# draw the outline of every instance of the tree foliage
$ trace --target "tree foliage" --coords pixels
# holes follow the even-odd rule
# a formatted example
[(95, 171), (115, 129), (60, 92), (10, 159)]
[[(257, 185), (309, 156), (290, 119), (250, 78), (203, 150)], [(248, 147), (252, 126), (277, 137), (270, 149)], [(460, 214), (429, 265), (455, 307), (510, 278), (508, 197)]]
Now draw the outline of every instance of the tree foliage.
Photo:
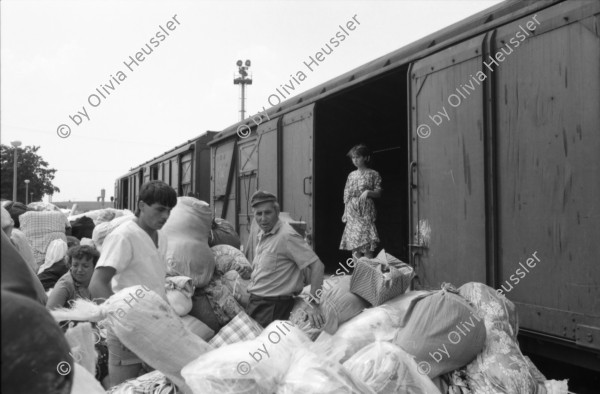
[(17, 151), (17, 200), (21, 202), (25, 202), (26, 186), (24, 180), (29, 179), (30, 181), (28, 189), (30, 194), (28, 201), (41, 201), (44, 195), (51, 195), (55, 192), (60, 192), (60, 189), (51, 183), (55, 176), (56, 169), (47, 168), (49, 164), (37, 153), (39, 146), (28, 146), (16, 148), (1, 144), (1, 182), (0, 189), (2, 198), (12, 200), (13, 191), (14, 157), (15, 148)]

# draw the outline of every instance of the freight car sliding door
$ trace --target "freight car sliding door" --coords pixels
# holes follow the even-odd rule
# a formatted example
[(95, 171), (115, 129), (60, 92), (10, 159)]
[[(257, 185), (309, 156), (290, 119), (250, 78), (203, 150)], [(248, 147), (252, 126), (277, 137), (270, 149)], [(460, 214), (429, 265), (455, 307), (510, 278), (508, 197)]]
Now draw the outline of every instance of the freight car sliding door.
[(417, 269), (417, 287), (439, 288), (441, 282), (450, 282), (457, 286), (470, 281), (486, 282), (484, 159), (483, 105), (484, 89), (477, 76), (481, 77), (483, 36), (479, 36), (416, 62), (410, 72), (411, 126), (411, 193), (411, 251), (419, 254), (412, 259)]
[[(500, 232), (500, 283), (508, 298), (517, 303), (520, 325), (524, 328), (571, 340), (582, 346), (600, 350), (600, 154), (600, 34), (598, 30), (600, 19), (600, 2), (565, 2), (539, 12), (534, 20), (531, 15), (497, 30), (494, 50), (514, 51), (496, 68), (494, 74), (497, 79), (497, 126)], [(510, 43), (528, 24), (536, 30)], [(581, 361), (581, 355), (572, 361)], [(519, 48), (513, 44), (520, 41)], [(534, 252), (539, 260), (532, 258)]]
[(281, 179), (283, 188), (280, 198), (282, 205), (282, 211), (289, 212), (293, 220), (306, 221), (307, 233), (312, 232), (312, 187), (313, 165), (313, 145), (314, 103), (283, 116), (283, 132), (281, 144), (281, 160), (280, 164), (282, 173)]
[(180, 161), (180, 171), (181, 177), (180, 186), (181, 184), (180, 190), (181, 196), (186, 196), (190, 193), (193, 193), (192, 183), (193, 175), (193, 151), (190, 151), (181, 156)]
[(220, 217), (225, 219), (235, 225), (236, 221), (235, 212), (236, 187), (235, 176), (235, 170), (237, 154), (236, 153), (236, 140), (231, 140), (220, 145), (216, 145), (211, 149), (212, 155), (212, 161), (211, 194), (213, 197), (213, 204), (215, 217)]
[(238, 213), (239, 227), (238, 231), (242, 245), (246, 245), (250, 231), (250, 227), (253, 219), (252, 210), (250, 203), (252, 195), (257, 189), (257, 164), (258, 160), (257, 147), (257, 138), (247, 138), (249, 139), (239, 141), (238, 151), (239, 159), (238, 177), (239, 203), (237, 213)]

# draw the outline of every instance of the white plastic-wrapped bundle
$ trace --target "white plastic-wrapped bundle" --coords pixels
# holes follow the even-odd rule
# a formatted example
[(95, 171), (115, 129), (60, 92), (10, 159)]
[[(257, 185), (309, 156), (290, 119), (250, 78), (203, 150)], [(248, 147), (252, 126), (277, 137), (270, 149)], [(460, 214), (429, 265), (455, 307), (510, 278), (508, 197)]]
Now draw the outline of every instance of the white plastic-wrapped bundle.
[(251, 393), (274, 393), (285, 378), (293, 358), (293, 354), (302, 348), (306, 348), (311, 341), (299, 330), (286, 321), (273, 321), (255, 340), (240, 342), (223, 346), (204, 354), (182, 369), (182, 375), (189, 387), (198, 393), (240, 394)]
[(273, 394), (273, 388), (268, 386), (264, 369), (253, 367), (248, 360), (248, 355), (252, 352), (256, 353), (258, 349), (262, 349), (262, 342), (255, 340), (240, 342), (224, 346), (206, 353), (190, 363), (182, 369), (181, 373), (187, 384), (195, 393), (243, 394)]
[(156, 293), (144, 286), (133, 286), (124, 289), (111, 296), (104, 304), (98, 305), (86, 300), (76, 300), (72, 309), (58, 309), (51, 312), (56, 321), (70, 320), (89, 321), (97, 321), (105, 319), (105, 324), (110, 326), (120, 341), (141, 359), (149, 365), (165, 374), (169, 378), (185, 393), (191, 393), (180, 374), (183, 367), (210, 349), (209, 345), (199, 337), (186, 328), (183, 321), (167, 303)]
[(194, 292), (194, 287), (191, 278), (183, 276), (172, 276), (166, 278), (165, 291), (168, 302), (179, 316), (185, 316), (192, 310), (192, 302), (191, 298)]
[(192, 197), (179, 197), (176, 205), (172, 210), (169, 218), (161, 231), (168, 239), (167, 258), (168, 271), (169, 275), (182, 275), (192, 278), (193, 285), (197, 287), (203, 287), (208, 284), (215, 270), (215, 257), (208, 244), (208, 237), (211, 229), (212, 215), (209, 205), (205, 202)]
[(94, 334), (90, 323), (81, 323), (74, 327), (70, 327), (65, 334), (65, 336), (71, 348), (71, 353), (74, 359), (89, 372), (92, 374), (96, 373), (97, 354), (94, 347)]
[(343, 365), (350, 375), (364, 383), (377, 394), (398, 393), (423, 394), (441, 394), (430, 378), (420, 373), (417, 364), (411, 356), (393, 343), (378, 341), (366, 346), (349, 359)]
[(333, 346), (336, 352), (339, 352), (339, 362), (343, 363), (365, 346), (375, 342), (376, 340), (385, 341), (392, 341), (398, 331), (389, 312), (380, 307), (366, 309), (366, 310), (347, 322), (341, 325), (336, 333), (332, 336)]
[(129, 211), (125, 210), (122, 215), (116, 217), (110, 221), (106, 222), (102, 222), (95, 226), (92, 235), (92, 239), (95, 246), (98, 251), (101, 251), (105, 238), (113, 231), (122, 224), (135, 218), (135, 215)]
[(338, 362), (315, 353), (311, 348), (303, 347), (295, 350), (287, 373), (279, 384), (276, 393), (279, 394), (292, 394), (305, 393), (334, 394), (340, 393), (356, 394), (369, 394), (374, 392), (361, 382), (353, 378)]
[(77, 363), (74, 363), (74, 375), (73, 384), (71, 387), (71, 393), (100, 394), (105, 394), (106, 392), (101, 385), (89, 371), (85, 368)]

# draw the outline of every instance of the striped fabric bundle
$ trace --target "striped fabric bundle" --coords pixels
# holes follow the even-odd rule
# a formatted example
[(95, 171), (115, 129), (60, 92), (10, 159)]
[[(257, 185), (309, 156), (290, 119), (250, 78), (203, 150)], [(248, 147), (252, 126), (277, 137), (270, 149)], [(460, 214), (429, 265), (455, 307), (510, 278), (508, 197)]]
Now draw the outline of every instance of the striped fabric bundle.
[(38, 267), (44, 263), (46, 251), (50, 243), (56, 239), (60, 239), (67, 242), (65, 231), (68, 221), (66, 216), (60, 212), (56, 211), (33, 211), (24, 213), (19, 217), (20, 221), (21, 229), (29, 241), (32, 247), (36, 263)]
[(255, 339), (263, 330), (261, 326), (244, 312), (241, 312), (236, 316), (224, 327), (219, 331), (217, 335), (210, 340), (209, 345), (210, 345), (216, 348), (229, 344)]

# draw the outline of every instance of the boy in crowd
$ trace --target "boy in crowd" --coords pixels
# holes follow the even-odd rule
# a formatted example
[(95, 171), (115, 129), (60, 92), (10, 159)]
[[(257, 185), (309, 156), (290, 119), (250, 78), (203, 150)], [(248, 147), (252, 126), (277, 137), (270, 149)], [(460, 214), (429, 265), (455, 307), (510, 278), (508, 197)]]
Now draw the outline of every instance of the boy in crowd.
[[(130, 286), (143, 285), (166, 299), (164, 287), (167, 268), (165, 255), (167, 239), (158, 232), (167, 221), (171, 210), (177, 203), (176, 191), (162, 181), (151, 181), (141, 185), (135, 219), (121, 225), (106, 237), (102, 248), (102, 252), (89, 286), (90, 293), (93, 298), (107, 299), (116, 292)], [(135, 378), (144, 372), (143, 361), (122, 344), (109, 326), (107, 332), (107, 339), (109, 354), (109, 375), (112, 387), (128, 379)]]

